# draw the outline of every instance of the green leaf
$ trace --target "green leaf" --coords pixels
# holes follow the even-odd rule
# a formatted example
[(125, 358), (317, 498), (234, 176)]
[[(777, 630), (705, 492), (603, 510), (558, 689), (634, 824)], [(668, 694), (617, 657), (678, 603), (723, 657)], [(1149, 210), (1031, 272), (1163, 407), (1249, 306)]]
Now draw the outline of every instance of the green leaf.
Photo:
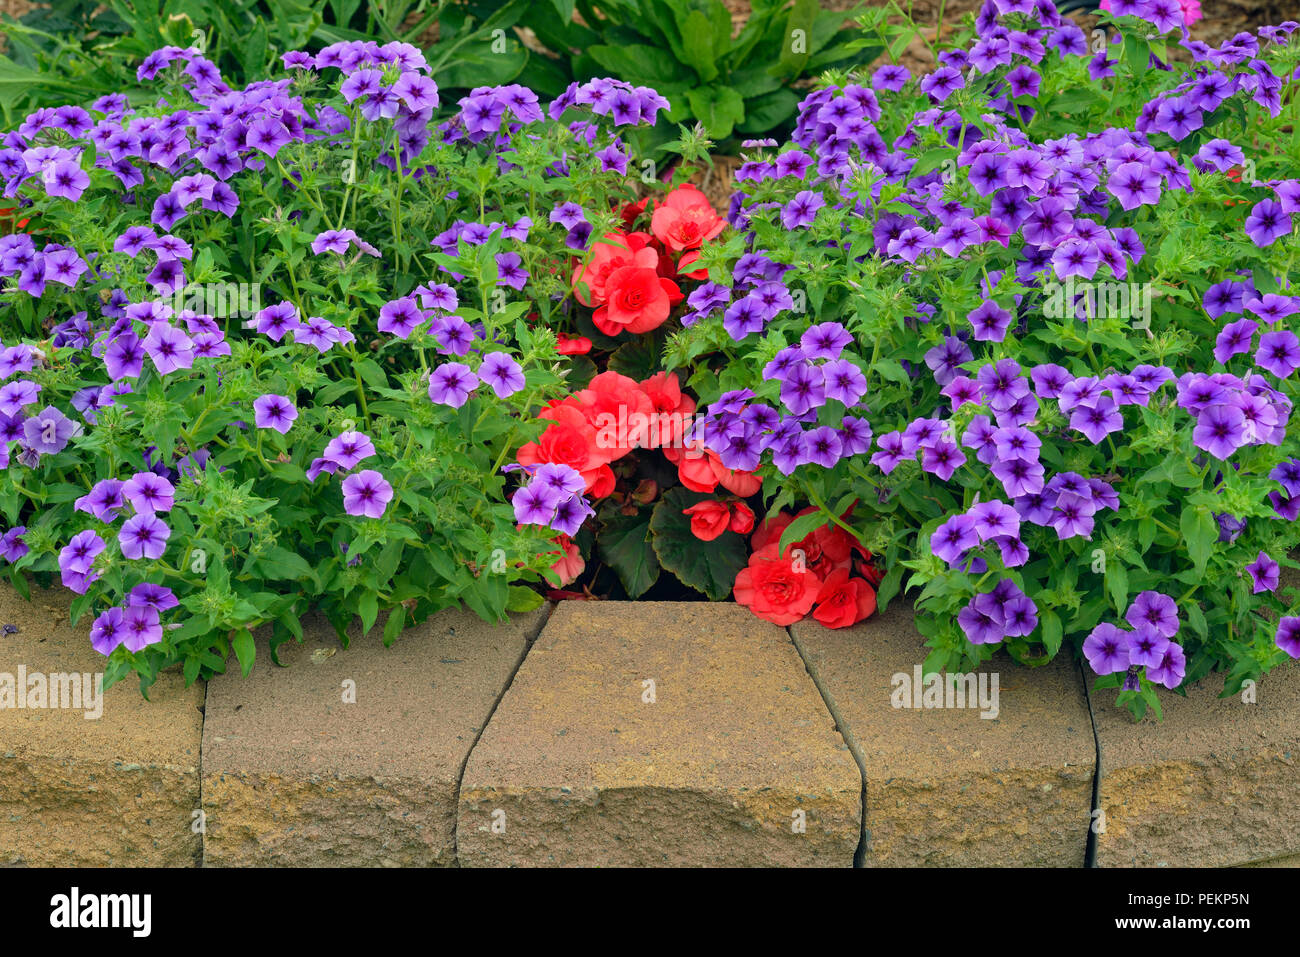
[(1122, 615), (1127, 607), (1129, 590), (1128, 573), (1127, 568), (1116, 558), (1107, 563), (1105, 571), (1105, 582), (1108, 589), (1116, 612)]
[(615, 571), (629, 596), (634, 599), (645, 593), (659, 579), (660, 565), (651, 542), (651, 508), (638, 509), (637, 513), (631, 516), (623, 515), (618, 507), (611, 505), (601, 511), (602, 526), (597, 536), (597, 544), (602, 559)]
[(710, 137), (716, 140), (726, 139), (737, 124), (745, 118), (745, 104), (739, 93), (729, 87), (698, 87), (687, 92), (687, 100), (694, 115), (704, 126)]
[(232, 646), (241, 668), (243, 676), (247, 677), (253, 665), (255, 656), (255, 646), (253, 636), (247, 628), (240, 628), (235, 633), (232, 640)]
[(362, 596), (358, 604), (358, 612), (362, 621), (362, 634), (369, 632), (378, 616), (378, 596), (376, 592), (367, 590)]
[(541, 606), (546, 601), (541, 594), (526, 586), (512, 585), (508, 588), (507, 611), (518, 613), (529, 612)]
[(691, 533), (689, 517), (683, 514), (683, 510), (701, 501), (711, 500), (714, 496), (698, 494), (679, 487), (667, 491), (653, 510), (650, 526), (654, 551), (662, 567), (673, 573), (686, 585), (702, 592), (712, 600), (723, 600), (731, 593), (737, 574), (748, 564), (745, 543), (741, 536), (728, 532), (711, 542), (703, 542)]
[(1180, 518), (1180, 528), (1189, 556), (1192, 560), (1198, 575), (1203, 573), (1218, 535), (1218, 525), (1207, 507), (1201, 506), (1196, 508), (1185, 508)]
[(1059, 616), (1053, 611), (1045, 608), (1040, 614), (1040, 621), (1043, 643), (1050, 656), (1055, 656), (1061, 646), (1063, 638), (1063, 627)]
[(397, 605), (390, 614), (383, 629), (383, 642), (386, 647), (391, 646), (404, 628), (406, 616), (405, 606)]
[(685, 18), (678, 21), (681, 29), (683, 58), (695, 71), (703, 82), (710, 82), (718, 76), (718, 69), (715, 61), (713, 47), (713, 31), (708, 17), (699, 10), (692, 10)]

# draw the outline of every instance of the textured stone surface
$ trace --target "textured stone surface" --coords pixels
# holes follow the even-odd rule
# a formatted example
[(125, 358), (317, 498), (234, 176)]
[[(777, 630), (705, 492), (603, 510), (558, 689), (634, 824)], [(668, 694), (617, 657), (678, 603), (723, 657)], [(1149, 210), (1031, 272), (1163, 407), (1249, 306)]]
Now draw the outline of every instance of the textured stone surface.
[(1101, 757), (1100, 805), (1105, 814), (1106, 830), (1097, 837), (1098, 866), (1227, 866), (1300, 854), (1300, 668), (1287, 663), (1264, 677), (1255, 690), (1256, 703), (1245, 703), (1241, 695), (1219, 700), (1224, 684), (1222, 676), (1211, 676), (1191, 687), (1186, 698), (1161, 689), (1162, 723), (1149, 714), (1136, 724), (1129, 712), (1114, 706), (1115, 691), (1093, 693)]
[(849, 629), (830, 630), (806, 621), (790, 629), (816, 680), (830, 701), (847, 739), (864, 764), (866, 781), (865, 866), (1081, 866), (1085, 858), (1096, 750), (1081, 679), (1065, 655), (1044, 668), (1026, 668), (999, 654), (980, 670), (998, 674), (998, 717), (983, 719), (979, 708), (910, 709), (892, 707), (893, 675), (901, 673), (911, 678), (927, 653), (906, 602), (896, 599), (886, 613)]
[[(461, 789), (458, 840), (461, 865), (560, 866), (850, 865), (860, 829), (860, 774), (786, 633), (735, 605), (561, 602), (532, 649), (468, 761)], [(805, 832), (793, 832), (801, 816)]]
[[(199, 806), (199, 773), (203, 694), (201, 683), (186, 689), (178, 672), (162, 674), (144, 700), (137, 681), (129, 677), (103, 693), (100, 718), (88, 719), (84, 710), (65, 708), (0, 708), (0, 865), (59, 866), (193, 866), (201, 853), (199, 836), (192, 831), (192, 816)], [(0, 634), (0, 672), (17, 677), (20, 668), (33, 675), (102, 673), (105, 659), (89, 645), (89, 615), (74, 628), (67, 617), (73, 595), (65, 589), (33, 590), (31, 603), (24, 600), (7, 584), (0, 585), (0, 623), (17, 625), (17, 634)]]
[[(364, 637), (354, 621), (349, 649), (341, 649), (330, 625), (314, 617), (304, 621), (304, 644), (282, 644), (278, 655), (287, 668), (276, 668), (263, 653), (247, 680), (237, 674), (217, 677), (210, 684), (204, 733), (203, 803), (208, 819), (203, 862), (208, 866), (274, 865), (321, 866), (422, 866), (454, 864), (457, 783), (468, 752), (549, 609), (545, 607), (496, 627), (465, 611), (446, 611), (401, 634), (390, 649), (381, 645), (382, 620)], [(344, 681), (355, 682), (355, 703), (344, 703)]]
[(1290, 856), (1268, 860), (1247, 863), (1239, 866), (1253, 868), (1284, 868), (1289, 869), (1296, 868), (1300, 868), (1300, 855), (1290, 855)]

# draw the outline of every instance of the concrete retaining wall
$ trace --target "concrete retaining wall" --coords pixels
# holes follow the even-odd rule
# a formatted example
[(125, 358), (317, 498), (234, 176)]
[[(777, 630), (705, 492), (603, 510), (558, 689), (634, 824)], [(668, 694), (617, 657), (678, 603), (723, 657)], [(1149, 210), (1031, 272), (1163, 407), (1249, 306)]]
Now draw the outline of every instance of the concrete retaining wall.
[[(1296, 866), (1300, 853), (1300, 668), (1284, 667), (1266, 677), (1252, 696), (1218, 699), (1221, 678), (1164, 698), (1165, 720), (1136, 723), (1113, 706), (1113, 692), (1088, 697), (1086, 676), (1067, 658), (1034, 670), (996, 656), (949, 698), (910, 687), (927, 651), (903, 604), (850, 630), (830, 631), (809, 622), (778, 629), (732, 604), (568, 602), (489, 627), (463, 611), (439, 614), (383, 649), (378, 627), (343, 650), (324, 621), (304, 621), (305, 642), (280, 647), (283, 670), (262, 655), (248, 680), (230, 674), (185, 689), (178, 674), (163, 675), (144, 702), (132, 680), (105, 692), (98, 719), (74, 708), (0, 707), (0, 865), (619, 866), (779, 865), (784, 866)], [(81, 627), (69, 627), (66, 591), (37, 592), (30, 604), (0, 587), (0, 619), (20, 630), (0, 637), (0, 677), (92, 673), (103, 666)]]

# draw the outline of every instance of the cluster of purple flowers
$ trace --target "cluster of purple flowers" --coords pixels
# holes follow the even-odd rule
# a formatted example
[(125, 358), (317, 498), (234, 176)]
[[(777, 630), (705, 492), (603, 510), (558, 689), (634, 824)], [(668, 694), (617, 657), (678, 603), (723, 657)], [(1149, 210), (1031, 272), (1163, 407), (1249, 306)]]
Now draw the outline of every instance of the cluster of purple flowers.
[(1032, 634), (1038, 624), (1038, 607), (1011, 579), (1001, 579), (990, 592), (977, 594), (957, 615), (958, 623), (972, 644), (993, 644), (1009, 637), (1024, 637)]
[[(291, 335), (295, 343), (310, 346), (323, 355), (336, 345), (345, 346), (355, 342), (355, 336), (350, 330), (332, 323), (322, 317), (312, 317), (302, 320), (296, 306), (291, 302), (287, 300), (262, 308), (247, 325), (277, 343), (282, 341), (286, 335)], [(229, 347), (225, 346), (224, 351), (216, 354), (229, 355)]]
[[(171, 510), (174, 503), (175, 488), (169, 479), (152, 470), (138, 472), (128, 480), (104, 479), (96, 483), (89, 492), (75, 501), (76, 510), (88, 513), (104, 524), (113, 524), (130, 506), (131, 514), (123, 522), (117, 537), (122, 555), (129, 560), (160, 559), (165, 552), (171, 529), (159, 516)], [(94, 561), (108, 547), (96, 531), (88, 529), (75, 535), (59, 553), (58, 562), (63, 585), (79, 594), (85, 594), (89, 586), (101, 576)]]
[(511, 498), (517, 523), (549, 527), (560, 534), (575, 535), (585, 520), (595, 512), (583, 496), (587, 485), (581, 474), (569, 466), (555, 463), (546, 463), (536, 466), (515, 466), (529, 474), (529, 481), (518, 489)]
[(1125, 618), (1132, 630), (1127, 630), (1110, 623), (1103, 623), (1095, 627), (1083, 644), (1083, 652), (1094, 672), (1099, 675), (1125, 672), (1124, 690), (1136, 690), (1139, 686), (1139, 671), (1144, 668), (1147, 680), (1172, 689), (1180, 685), (1186, 673), (1186, 659), (1182, 646), (1172, 640), (1178, 633), (1180, 625), (1175, 599), (1159, 592), (1149, 590), (1140, 593), (1129, 606)]
[(161, 613), (177, 606), (179, 602), (171, 589), (163, 585), (144, 582), (134, 587), (129, 593), (124, 607), (110, 607), (95, 619), (90, 632), (91, 645), (102, 655), (109, 656), (120, 644), (133, 654), (161, 640), (165, 629), (161, 621)]

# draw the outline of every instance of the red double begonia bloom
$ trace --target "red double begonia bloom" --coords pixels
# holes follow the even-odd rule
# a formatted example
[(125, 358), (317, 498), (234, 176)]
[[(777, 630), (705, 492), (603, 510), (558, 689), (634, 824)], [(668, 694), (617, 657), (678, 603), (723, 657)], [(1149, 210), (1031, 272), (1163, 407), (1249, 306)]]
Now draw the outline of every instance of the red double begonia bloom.
[(704, 493), (713, 493), (719, 484), (740, 498), (747, 498), (757, 493), (763, 481), (756, 473), (729, 469), (724, 466), (715, 452), (706, 449), (701, 450), (698, 443), (687, 441), (684, 448), (675, 445), (664, 447), (665, 456), (678, 467), (679, 478), (684, 486), (693, 491)]
[(615, 336), (621, 332), (642, 333), (651, 331), (666, 322), (674, 303), (681, 300), (682, 294), (676, 283), (659, 275), (655, 268), (636, 265), (624, 265), (614, 269), (604, 278), (603, 291), (606, 301), (593, 313), (593, 323), (604, 335)]
[(659, 253), (650, 245), (652, 237), (645, 233), (637, 232), (630, 233), (612, 232), (606, 234), (602, 240), (593, 243), (589, 261), (579, 264), (573, 273), (572, 284), (578, 301), (587, 306), (600, 306), (607, 301), (607, 282), (612, 273), (618, 269), (630, 266), (653, 270), (657, 269), (659, 262)]
[(668, 194), (652, 215), (651, 228), (654, 235), (666, 248), (674, 252), (697, 249), (706, 241), (715, 237), (725, 228), (726, 221), (716, 213), (703, 193), (690, 184), (684, 184)]
[(822, 581), (813, 571), (794, 556), (793, 549), (788, 549), (781, 555), (775, 542), (750, 556), (748, 566), (739, 572), (734, 587), (734, 595), (737, 602), (747, 606), (759, 617), (781, 626), (792, 624), (802, 619), (812, 607), (822, 587)]
[(690, 526), (692, 534), (703, 541), (713, 541), (727, 531), (730, 524), (730, 511), (725, 503), (717, 501), (704, 501), (691, 506), (682, 512), (691, 518)]
[(875, 589), (864, 579), (850, 577), (849, 568), (839, 568), (832, 572), (825, 580), (816, 598), (816, 607), (813, 618), (828, 628), (845, 628), (857, 623), (875, 613), (877, 606)]

